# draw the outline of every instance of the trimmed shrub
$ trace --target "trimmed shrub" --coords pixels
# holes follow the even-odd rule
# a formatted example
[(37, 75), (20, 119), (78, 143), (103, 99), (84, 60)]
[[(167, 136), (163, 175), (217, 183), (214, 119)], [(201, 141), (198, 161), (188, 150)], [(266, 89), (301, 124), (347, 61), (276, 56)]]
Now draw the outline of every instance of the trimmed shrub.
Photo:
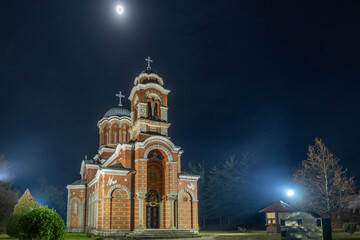
[(356, 224), (354, 223), (344, 223), (343, 226), (344, 231), (352, 235), (353, 234), (356, 232)]
[(19, 237), (21, 240), (36, 239), (42, 239), (53, 240), (64, 239), (66, 232), (66, 228), (64, 223), (60, 216), (52, 209), (48, 209), (46, 205), (45, 207), (41, 207), (33, 209), (27, 212), (20, 217), (18, 227), (19, 233)]
[(6, 226), (6, 233), (11, 237), (18, 237), (18, 223), (20, 216), (21, 215), (13, 214), (12, 214), (9, 219)]

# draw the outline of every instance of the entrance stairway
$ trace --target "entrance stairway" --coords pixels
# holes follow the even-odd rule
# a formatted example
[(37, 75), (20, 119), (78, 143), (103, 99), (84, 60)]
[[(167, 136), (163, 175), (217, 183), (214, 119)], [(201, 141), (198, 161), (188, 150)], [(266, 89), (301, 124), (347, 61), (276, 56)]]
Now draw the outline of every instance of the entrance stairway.
[(198, 233), (197, 231), (189, 229), (138, 229), (134, 229), (132, 232), (126, 235), (127, 238), (136, 239), (168, 239), (187, 238), (199, 238), (201, 237)]

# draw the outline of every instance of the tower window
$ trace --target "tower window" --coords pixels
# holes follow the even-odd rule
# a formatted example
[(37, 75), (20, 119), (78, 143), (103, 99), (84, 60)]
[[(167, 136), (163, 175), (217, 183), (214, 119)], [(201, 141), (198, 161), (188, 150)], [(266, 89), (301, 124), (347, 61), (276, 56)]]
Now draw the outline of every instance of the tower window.
[(152, 95), (149, 95), (146, 101), (147, 101), (147, 118), (153, 120), (159, 120), (160, 102), (160, 101), (159, 97), (154, 94), (150, 94)]

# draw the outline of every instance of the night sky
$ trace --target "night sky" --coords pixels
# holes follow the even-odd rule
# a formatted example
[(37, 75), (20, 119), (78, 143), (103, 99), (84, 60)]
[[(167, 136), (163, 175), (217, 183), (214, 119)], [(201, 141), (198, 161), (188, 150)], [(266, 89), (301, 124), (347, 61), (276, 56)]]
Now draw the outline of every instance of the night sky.
[[(80, 165), (85, 155), (93, 158), (98, 148), (98, 133), (97, 122), (107, 110), (117, 105), (116, 93), (120, 90), (126, 95), (125, 106), (130, 107), (128, 98), (135, 77), (146, 68), (145, 57), (153, 58), (152, 69), (164, 79), (164, 87), (171, 90), (169, 97), (169, 120), (172, 124), (169, 130), (171, 140), (183, 148), (183, 167), (191, 160), (204, 162), (209, 166), (225, 161), (232, 153), (239, 157), (241, 153), (250, 152), (260, 169), (253, 173), (254, 192), (261, 192), (269, 199), (278, 199), (283, 195), (282, 189), (292, 185), (291, 180), (294, 170), (306, 156), (308, 145), (314, 143), (315, 137), (320, 137), (360, 184), (359, 158), (360, 154), (360, 1), (285, 1), (195, 0), (191, 1), (147, 0), (116, 1), (96, 0), (27, 1), (1, 0), (0, 8), (0, 151), (11, 163), (10, 173), (15, 176), (15, 185), (22, 191), (28, 188), (37, 189), (40, 176), (45, 176), (50, 184), (64, 186), (80, 178)], [(116, 15), (115, 6), (121, 3), (125, 7), (125, 15)]]

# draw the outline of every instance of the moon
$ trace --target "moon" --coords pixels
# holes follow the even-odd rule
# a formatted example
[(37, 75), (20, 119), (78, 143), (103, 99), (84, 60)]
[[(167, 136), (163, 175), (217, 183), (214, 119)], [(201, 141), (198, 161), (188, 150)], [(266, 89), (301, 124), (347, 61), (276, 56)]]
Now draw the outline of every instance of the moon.
[(287, 194), (289, 197), (293, 196), (295, 192), (293, 190), (289, 190), (288, 189)]
[(124, 9), (122, 5), (117, 5), (116, 10), (118, 14), (123, 14), (124, 13)]

